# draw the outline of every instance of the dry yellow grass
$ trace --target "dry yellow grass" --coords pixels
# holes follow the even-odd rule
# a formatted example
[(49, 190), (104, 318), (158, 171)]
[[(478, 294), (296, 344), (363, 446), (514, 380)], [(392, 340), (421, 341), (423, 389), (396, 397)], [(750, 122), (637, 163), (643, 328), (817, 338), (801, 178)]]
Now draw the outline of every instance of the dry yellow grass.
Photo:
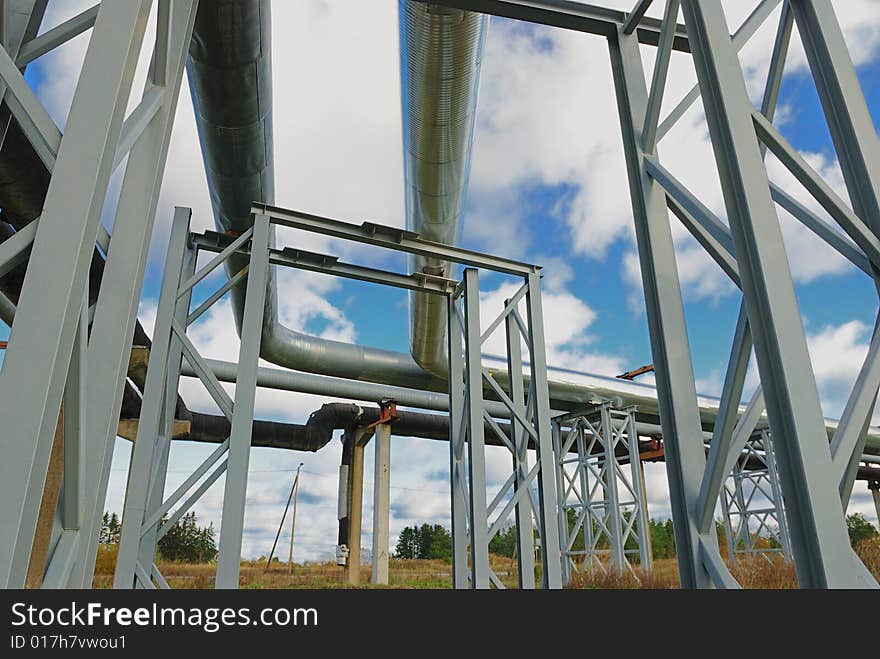
[[(295, 564), (292, 574), (288, 574), (287, 563), (273, 563), (267, 571), (262, 562), (244, 562), (241, 567), (241, 587), (255, 589), (315, 588), (348, 588), (342, 568), (332, 562)], [(679, 586), (678, 571), (675, 559), (656, 560), (651, 575), (637, 571), (637, 578), (628, 572), (621, 574), (608, 573), (576, 574), (568, 588), (575, 589), (673, 589)], [(751, 558), (738, 558), (731, 567), (731, 572), (743, 587), (749, 589), (789, 589), (798, 587), (794, 567), (780, 558), (770, 561), (759, 556)], [(389, 566), (389, 585), (383, 587), (400, 589), (431, 588), (451, 588), (451, 565), (441, 560), (405, 560), (391, 559)], [(216, 564), (191, 564), (160, 562), (159, 567), (172, 588), (212, 588)], [(101, 545), (99, 549), (93, 586), (97, 588), (109, 588), (112, 584), (117, 547)], [(880, 580), (880, 536), (859, 542), (856, 551), (870, 571)], [(506, 586), (516, 587), (517, 573), (515, 560), (490, 554), (490, 564)], [(361, 567), (361, 587), (369, 589), (370, 567), (365, 565)]]

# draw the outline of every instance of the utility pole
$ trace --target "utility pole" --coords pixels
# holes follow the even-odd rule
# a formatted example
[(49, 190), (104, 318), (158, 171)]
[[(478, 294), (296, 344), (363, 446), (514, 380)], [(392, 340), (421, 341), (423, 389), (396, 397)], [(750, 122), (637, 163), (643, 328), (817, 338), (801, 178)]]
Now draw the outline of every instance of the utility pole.
[[(289, 495), (285, 507), (273, 544), (264, 569), (268, 569), (271, 563), (283, 526), (292, 499), (294, 502), (293, 516), (295, 521), (296, 502), (295, 497), (298, 491), (298, 485), (301, 467), (305, 463), (300, 463)], [(292, 527), (292, 532), (290, 554), (289, 562), (292, 561), (293, 543), (293, 524)], [(289, 568), (288, 573), (291, 573)]]
[(300, 470), (304, 463), (300, 463), (297, 472), (292, 490), (293, 498), (293, 504), (291, 528), (291, 534), (288, 567), (288, 574), (292, 574), (293, 558), (294, 541), (295, 523), (297, 503), (300, 474)]

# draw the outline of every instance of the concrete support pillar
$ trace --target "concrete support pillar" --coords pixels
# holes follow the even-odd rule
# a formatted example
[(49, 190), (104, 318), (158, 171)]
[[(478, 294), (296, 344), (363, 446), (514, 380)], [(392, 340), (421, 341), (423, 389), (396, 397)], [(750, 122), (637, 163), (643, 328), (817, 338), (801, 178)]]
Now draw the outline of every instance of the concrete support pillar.
[(374, 488), (373, 541), (371, 584), (388, 584), (388, 571), (389, 557), (388, 553), (389, 539), (390, 491), (390, 450), (391, 428), (390, 423), (383, 423), (375, 427), (376, 437)]
[(880, 526), (880, 481), (871, 481), (868, 486), (873, 498), (873, 500), (875, 507), (875, 511), (877, 518), (878, 522), (878, 526)]
[(349, 470), (348, 507), (349, 522), (348, 539), (349, 555), (346, 570), (346, 580), (348, 584), (355, 586), (360, 584), (361, 527), (362, 523), (364, 451), (364, 446), (357, 435), (354, 442)]

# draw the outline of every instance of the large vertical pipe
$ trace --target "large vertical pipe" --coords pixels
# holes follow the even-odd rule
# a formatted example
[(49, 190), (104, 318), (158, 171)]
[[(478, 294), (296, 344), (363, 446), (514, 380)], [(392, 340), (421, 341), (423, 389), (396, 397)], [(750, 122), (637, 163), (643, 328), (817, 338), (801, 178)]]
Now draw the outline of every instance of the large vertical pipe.
[[(408, 0), (400, 0), (401, 87), (407, 227), (427, 239), (448, 244), (455, 244), (459, 232), (462, 207), (468, 177), (475, 122), (477, 96), (485, 30), (487, 20), (485, 15)], [(410, 345), (413, 357), (419, 365), (435, 375), (445, 378), (447, 366), (445, 336), (446, 328), (446, 308), (443, 300), (437, 296), (414, 293), (411, 297)], [(450, 264), (437, 259), (413, 256), (410, 261), (413, 271), (450, 276)]]

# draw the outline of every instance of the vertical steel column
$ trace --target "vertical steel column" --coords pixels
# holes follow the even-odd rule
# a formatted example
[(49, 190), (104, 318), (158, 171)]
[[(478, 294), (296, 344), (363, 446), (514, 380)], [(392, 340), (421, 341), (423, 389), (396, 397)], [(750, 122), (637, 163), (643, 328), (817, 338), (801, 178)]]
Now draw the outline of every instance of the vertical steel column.
[(782, 553), (787, 561), (792, 561), (791, 548), (791, 542), (786, 515), (783, 495), (779, 477), (778, 467), (776, 463), (775, 450), (769, 430), (765, 429), (761, 431), (761, 443), (764, 449), (765, 456), (772, 493), (777, 508), (776, 517), (779, 534), (779, 541), (782, 546)]
[(466, 267), (463, 274), (463, 286), (464, 304), (465, 396), (469, 478), (469, 520), (471, 555), (471, 587), (477, 589), (489, 589), (488, 532), (486, 482), (485, 471), (485, 440), (484, 435), (480, 315), (478, 270)]
[(555, 500), (555, 468), (552, 447), (548, 383), (543, 321), (540, 274), (537, 269), (526, 276), (528, 289), (526, 295), (527, 319), (529, 330), (528, 346), (531, 368), (533, 423), (536, 433), (536, 461), (539, 465), (538, 480), (538, 523), (541, 530), (541, 544), (543, 569), (542, 578), (542, 587), (552, 589), (562, 588), (561, 557), (556, 515), (552, 507)]
[(458, 311), (459, 304), (456, 296), (450, 295), (447, 299), (447, 312), (449, 375), (449, 434), (451, 506), (451, 518), (453, 553), (452, 559), (453, 589), (468, 589), (468, 546), (469, 542), (468, 515), (469, 501), (465, 460), (465, 449), (467, 429), (465, 421), (464, 370), (462, 323)]
[(635, 407), (627, 408), (628, 417), (626, 423), (627, 445), (631, 470), (631, 481), (635, 503), (633, 514), (637, 516), (636, 526), (639, 543), (639, 557), (641, 569), (646, 572), (651, 572), (653, 565), (653, 556), (650, 535), (650, 527), (648, 515), (647, 495), (644, 477), (644, 472), (639, 447), (639, 440), (635, 417)]
[(619, 498), (616, 448), (617, 436), (611, 414), (609, 403), (603, 403), (600, 408), (600, 427), (603, 435), (602, 442), (604, 453), (604, 491), (605, 523), (608, 527), (610, 544), (611, 562), (615, 571), (621, 572), (625, 566), (624, 543), (621, 520), (622, 512)]
[[(521, 498), (515, 509), (518, 570), (519, 585), (521, 589), (535, 589), (534, 568), (534, 533), (530, 497)], [(522, 337), (514, 313), (508, 313), (505, 318), (505, 324), (508, 360), (508, 376), (510, 384), (510, 398), (521, 418), (526, 416), (523, 380), (523, 371), (521, 341)], [(511, 439), (513, 446), (514, 493), (527, 486), (526, 482), (529, 470), (528, 461), (528, 435), (526, 429), (516, 421), (516, 415), (510, 414)], [(505, 307), (509, 304), (510, 300), (505, 300)]]
[(586, 435), (586, 427), (579, 420), (575, 428), (578, 460), (578, 475), (581, 498), (580, 504), (583, 508), (583, 520), (581, 532), (583, 537), (584, 547), (584, 556), (581, 567), (586, 564), (591, 572), (597, 563), (594, 550), (595, 538), (596, 533), (600, 531), (594, 527), (594, 517), (595, 513), (592, 496), (593, 491), (590, 485), (589, 470), (589, 462), (591, 458), (588, 454)]
[(850, 549), (836, 485), (829, 476), (832, 467), (820, 404), (785, 249), (751, 117), (752, 110), (737, 56), (732, 44), (720, 0), (685, 0), (683, 6), (691, 47), (737, 255), (737, 261), (778, 460), (782, 485), (791, 514), (789, 519), (799, 583), (803, 587), (836, 587), (877, 585)]
[(383, 423), (376, 426), (374, 469), (374, 496), (372, 562), (371, 583), (388, 585), (389, 581), (389, 556), (388, 552), (389, 542), (390, 488), (390, 470), (391, 428), (390, 423)]
[[(791, 5), (839, 161), (853, 209), (876, 236), (880, 236), (880, 142), (831, 2), (827, 0), (792, 0)], [(858, 437), (836, 437), (832, 448), (835, 466), (841, 465), (843, 474), (839, 488), (844, 509), (848, 503), (866, 439), (866, 432), (877, 395), (878, 376), (876, 370), (868, 377), (872, 364), (866, 362), (855, 385), (854, 397), (862, 396), (865, 401), (858, 407), (860, 419), (847, 433), (858, 433)]]
[[(168, 363), (172, 340), (172, 324), (187, 251), (191, 209), (176, 207), (172, 224), (156, 318), (150, 355), (150, 365), (147, 371), (138, 429), (130, 463), (122, 521), (122, 528), (115, 570), (114, 587), (128, 589), (136, 586), (137, 566), (141, 543), (141, 531), (145, 518), (151, 480), (154, 474), (154, 459), (159, 441), (161, 425), (164, 416)], [(150, 584), (140, 584), (146, 588)]]
[[(86, 282), (63, 398), (59, 421), (62, 427), (62, 475), (58, 511), (54, 511), (47, 530), (52, 535), (46, 538), (48, 556), (43, 554), (44, 565), (39, 565), (39, 573), (43, 576), (41, 588), (65, 588), (78, 544), (83, 541), (80, 528), (81, 504), (80, 492), (83, 480), (86, 411), (85, 406), (86, 385), (88, 377), (86, 361), (88, 338), (88, 282)], [(29, 564), (29, 573), (33, 574), (37, 567)], [(53, 547), (48, 546), (53, 536), (56, 541)], [(37, 530), (39, 536), (40, 530), (41, 514)], [(41, 505), (46, 506), (45, 493)], [(36, 553), (32, 551), (31, 562)], [(37, 549), (36, 539), (33, 550)]]
[[(144, 513), (144, 520), (150, 519), (163, 503), (166, 482), (168, 462), (173, 434), (173, 427), (178, 398), (182, 351), (182, 343), (176, 333), (172, 332), (165, 368), (165, 389), (158, 434), (152, 462), (152, 466)], [(140, 535), (139, 561), (149, 574), (155, 556), (161, 518), (149, 528), (141, 528)], [(192, 295), (192, 287), (177, 299), (174, 312), (176, 321), (185, 327)], [(181, 281), (186, 281), (194, 274), (197, 263), (197, 251), (187, 245), (181, 270)]]
[(0, 379), (0, 415), (8, 435), (24, 439), (11, 445), (0, 465), (0, 481), (13, 496), (0, 498), (0, 587), (20, 587), (24, 583), (48, 461), (72, 349), (86, 279), (127, 102), (151, 3), (147, 0), (102, 3), (88, 47), (61, 142), (32, 250)]
[[(721, 501), (725, 519), (725, 532), (728, 543), (729, 559), (734, 560), (737, 554), (760, 555), (770, 560), (770, 555), (780, 554), (790, 561), (790, 543), (769, 430), (765, 430), (749, 437), (742, 452), (737, 456), (729, 475), (728, 481), (733, 482), (722, 489)], [(766, 546), (767, 539), (774, 539), (780, 547)]]
[(556, 499), (560, 544), (562, 559), (562, 580), (564, 585), (569, 583), (572, 577), (570, 560), (567, 555), (570, 530), (568, 526), (568, 519), (564, 486), (565, 481), (564, 466), (564, 454), (562, 450), (562, 430), (559, 424), (554, 422), (552, 426), (552, 432), (553, 446), (557, 469), (556, 476)]
[[(180, 88), (197, 8), (197, 0), (178, 0), (173, 3), (168, 74), (162, 103), (155, 116), (129, 153), (113, 226), (113, 234), (102, 279), (106, 284), (99, 293), (90, 335), (91, 341), (88, 358), (90, 375), (87, 396), (86, 468), (82, 491), (83, 505), (83, 534), (70, 580), (70, 587), (87, 587), (91, 585), (101, 523), (118, 423), (119, 413), (141, 289)], [(144, 94), (154, 86), (148, 77)]]
[(714, 584), (701, 559), (701, 550), (719, 557), (716, 533), (700, 534), (693, 510), (698, 497), (706, 461), (680, 286), (664, 190), (646, 173), (645, 155), (639, 146), (647, 108), (648, 96), (638, 43), (634, 36), (619, 34), (608, 39), (627, 167), (652, 351), (657, 379), (657, 393), (666, 451), (667, 471), (681, 584), (683, 588), (708, 588)]
[(239, 582), (241, 552), (253, 418), (262, 328), (269, 264), (270, 219), (267, 215), (256, 214), (254, 218), (254, 228), (247, 279), (246, 298), (241, 330), (241, 339), (229, 444), (229, 450), (221, 525), (216, 582), (216, 588), (238, 588)]

